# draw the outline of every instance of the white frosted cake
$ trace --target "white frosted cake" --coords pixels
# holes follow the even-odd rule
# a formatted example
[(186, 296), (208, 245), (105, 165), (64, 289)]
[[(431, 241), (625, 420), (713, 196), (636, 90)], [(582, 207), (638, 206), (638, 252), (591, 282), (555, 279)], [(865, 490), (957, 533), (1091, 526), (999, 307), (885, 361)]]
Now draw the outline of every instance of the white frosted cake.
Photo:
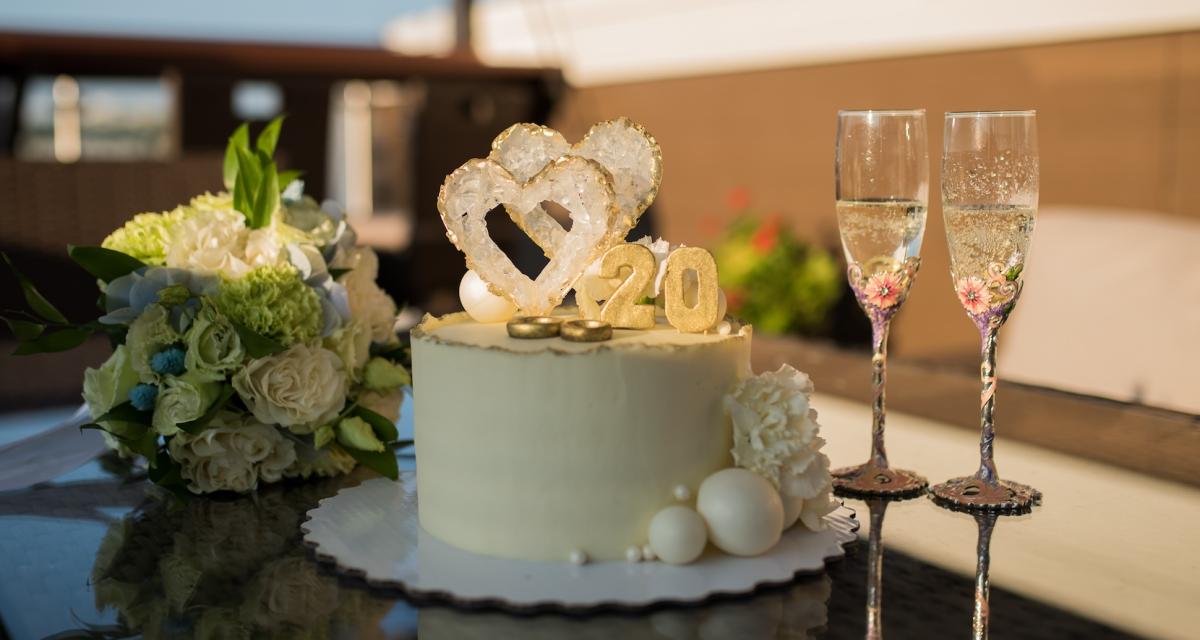
[(610, 342), (576, 343), (559, 340), (522, 340), (509, 337), (503, 323), (482, 324), (461, 313), (425, 320), (412, 334), (420, 522), (426, 531), (454, 545), (479, 553), (539, 560), (563, 560), (579, 549), (595, 560), (624, 559), (629, 548), (645, 546), (651, 517), (671, 502), (680, 486), (694, 493), (707, 475), (732, 465), (730, 425), (722, 405), (724, 395), (749, 371), (751, 331), (748, 326), (731, 335), (680, 333), (662, 320), (651, 330), (616, 330)]
[[(448, 237), (464, 255), (468, 269), (458, 290), (465, 312), (425, 320), (412, 331), (418, 508), (421, 527), (442, 541), (479, 554), (541, 561), (662, 561), (681, 565), (698, 559), (710, 545), (725, 553), (750, 556), (768, 552), (796, 522), (816, 530), (832, 507), (831, 480), (815, 413), (808, 405), (812, 386), (807, 376), (786, 365), (776, 372), (753, 375), (750, 369), (751, 328), (728, 318), (713, 254), (648, 237), (627, 243), (624, 239), (657, 192), (663, 169), (659, 146), (644, 129), (624, 118), (595, 125), (579, 144), (569, 145), (557, 131), (536, 125), (516, 124), (498, 136), (487, 159), (470, 160), (448, 176), (437, 201)], [(519, 271), (489, 235), (486, 218), (502, 210), (545, 251), (549, 263), (535, 278)], [(547, 200), (558, 204), (571, 218), (566, 226), (542, 208)], [(572, 289), (579, 307), (560, 306)]]

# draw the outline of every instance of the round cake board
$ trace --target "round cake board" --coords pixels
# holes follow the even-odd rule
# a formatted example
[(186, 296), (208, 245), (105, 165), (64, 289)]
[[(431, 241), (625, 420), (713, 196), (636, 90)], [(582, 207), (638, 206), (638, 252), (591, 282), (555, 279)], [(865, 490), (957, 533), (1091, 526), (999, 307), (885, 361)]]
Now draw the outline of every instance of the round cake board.
[(843, 557), (845, 545), (854, 540), (858, 525), (853, 511), (844, 505), (826, 517), (829, 527), (816, 533), (797, 525), (785, 532), (780, 542), (767, 553), (754, 557), (735, 557), (709, 548), (698, 561), (681, 567), (656, 561), (635, 563), (620, 561), (596, 562), (583, 565), (508, 559), (486, 556), (456, 548), (429, 535), (418, 524), (415, 472), (403, 472), (398, 481), (378, 478), (339, 492), (308, 512), (308, 521), (301, 526), (306, 544), (314, 549), (317, 559), (335, 565), (338, 571), (364, 579), (369, 585), (398, 590), (416, 597), (441, 599), (462, 605), (496, 607), (513, 610), (618, 608), (634, 609), (669, 603), (697, 603), (713, 596), (748, 593), (763, 585), (787, 583), (802, 574), (821, 573), (827, 560)]

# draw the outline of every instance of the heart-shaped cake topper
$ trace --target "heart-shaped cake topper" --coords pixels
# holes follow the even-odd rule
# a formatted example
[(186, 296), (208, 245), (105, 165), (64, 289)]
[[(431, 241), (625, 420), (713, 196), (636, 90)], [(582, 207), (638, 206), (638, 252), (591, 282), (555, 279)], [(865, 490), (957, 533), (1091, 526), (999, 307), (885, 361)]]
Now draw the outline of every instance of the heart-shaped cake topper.
[[(617, 218), (610, 230), (610, 245), (622, 241), (656, 197), (662, 179), (662, 155), (658, 143), (643, 127), (624, 117), (594, 125), (578, 143), (571, 146), (559, 132), (549, 127), (526, 123), (515, 124), (500, 134), (493, 142), (489, 159), (504, 167), (519, 181), (528, 180), (560, 157), (577, 156), (595, 161), (610, 174), (616, 198)], [(550, 257), (554, 256), (567, 231), (539, 205), (525, 211), (507, 208), (511, 218)]]
[[(616, 199), (610, 175), (595, 161), (576, 156), (562, 156), (524, 180), (515, 177), (501, 165), (489, 159), (468, 161), (447, 177), (439, 193), (438, 207), (450, 240), (465, 255), (468, 268), (476, 272), (495, 294), (508, 298), (526, 315), (546, 315), (559, 304), (580, 274), (611, 244), (611, 229), (617, 214)], [(568, 211), (571, 221), (571, 230), (562, 232), (550, 261), (535, 280), (520, 272), (489, 235), (485, 218), (492, 209), (502, 205), (509, 211), (528, 212), (547, 201), (555, 202)]]

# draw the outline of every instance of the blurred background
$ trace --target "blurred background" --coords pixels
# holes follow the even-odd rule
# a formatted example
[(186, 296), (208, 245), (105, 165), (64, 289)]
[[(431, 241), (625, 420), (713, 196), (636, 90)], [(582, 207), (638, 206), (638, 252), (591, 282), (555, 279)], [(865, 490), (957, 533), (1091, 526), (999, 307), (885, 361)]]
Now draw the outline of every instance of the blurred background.
[[(641, 225), (645, 232), (718, 251), (730, 304), (764, 333), (795, 334), (852, 349), (866, 349), (868, 324), (847, 290), (833, 207), (833, 148), (838, 108), (927, 108), (933, 181), (921, 275), (892, 332), (893, 355), (968, 374), (978, 368), (977, 335), (951, 291), (937, 183), (943, 111), (1037, 108), (1041, 143), (1041, 206), (1023, 300), (1001, 339), (1004, 378), (1194, 415), (1200, 412), (1200, 389), (1189, 366), (1200, 358), (1200, 272), (1192, 256), (1200, 242), (1200, 9), (1195, 0), (966, 3), (807, 3), (782, 0), (378, 0), (164, 3), (151, 0), (62, 0), (0, 4), (0, 249), (9, 253), (74, 318), (90, 317), (94, 285), (65, 258), (65, 244), (95, 244), (134, 213), (168, 209), (197, 193), (220, 188), (220, 154), (235, 125), (289, 114), (280, 147), (283, 166), (303, 170), (307, 193), (342, 202), (364, 239), (383, 255), (383, 284), (398, 301), (428, 312), (454, 311), (464, 263), (445, 237), (434, 202), (444, 176), (468, 158), (485, 156), (494, 135), (518, 120), (549, 123), (575, 141), (594, 123), (624, 115), (644, 124), (663, 146), (665, 167), (662, 191)], [(83, 351), (19, 362), (4, 355), (0, 369), (0, 409), (76, 399), (82, 366), (101, 361), (107, 347), (98, 343)], [(496, 231), (502, 245), (526, 259), (537, 252), (514, 228)], [(17, 307), (19, 291), (8, 276), (0, 280), (0, 304)]]

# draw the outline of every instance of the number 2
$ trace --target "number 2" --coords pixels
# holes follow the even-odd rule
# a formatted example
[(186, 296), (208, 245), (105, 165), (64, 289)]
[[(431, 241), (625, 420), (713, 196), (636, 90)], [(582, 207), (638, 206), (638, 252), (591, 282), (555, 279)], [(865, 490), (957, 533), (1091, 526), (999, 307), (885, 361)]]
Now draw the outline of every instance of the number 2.
[(656, 325), (655, 308), (653, 304), (638, 304), (644, 293), (651, 284), (657, 273), (657, 263), (653, 254), (647, 246), (631, 243), (614, 246), (605, 253), (601, 261), (599, 277), (611, 279), (619, 278), (622, 267), (631, 267), (632, 271), (628, 276), (603, 305), (600, 312), (600, 319), (610, 324), (615, 328), (648, 329)]

